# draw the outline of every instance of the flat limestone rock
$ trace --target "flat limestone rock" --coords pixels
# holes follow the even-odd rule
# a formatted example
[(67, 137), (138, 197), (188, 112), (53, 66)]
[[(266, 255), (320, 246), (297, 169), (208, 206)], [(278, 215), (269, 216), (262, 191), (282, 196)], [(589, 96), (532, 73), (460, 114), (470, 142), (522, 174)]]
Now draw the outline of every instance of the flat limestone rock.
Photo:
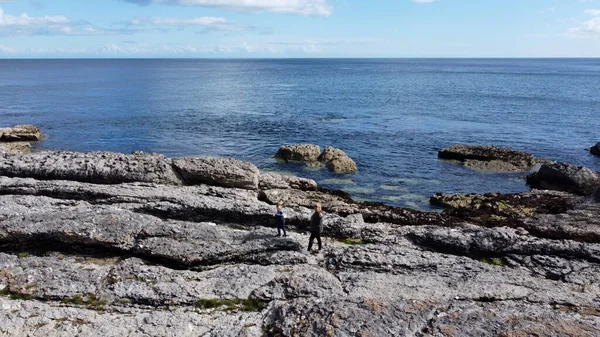
[(86, 182), (100, 184), (115, 184), (127, 182), (145, 182), (178, 185), (182, 183), (172, 168), (170, 160), (162, 155), (138, 152), (130, 155), (108, 152), (94, 152), (86, 153), (63, 151), (42, 151), (28, 154), (0, 154), (0, 176), (32, 178), (44, 180), (66, 180)]
[(31, 144), (28, 142), (6, 142), (4, 143), (0, 142), (0, 153), (7, 152), (31, 153)]
[(18, 125), (11, 128), (0, 128), (0, 142), (30, 141), (38, 141), (42, 139), (43, 135), (40, 130), (36, 127), (32, 125)]
[(250, 163), (230, 158), (204, 157), (191, 157), (189, 158), (181, 158), (173, 159), (173, 165), (188, 185), (203, 184), (249, 189), (258, 189), (260, 171), (256, 166)]
[(469, 145), (456, 145), (439, 150), (438, 154), (438, 158), (448, 160), (457, 160), (464, 163), (466, 167), (482, 170), (504, 172), (512, 172), (527, 171), (538, 163), (545, 162), (545, 160), (534, 158), (531, 154), (521, 151), (514, 150), (510, 148), (491, 146)]
[(264, 190), (273, 189), (297, 189), (307, 191), (317, 190), (317, 184), (314, 180), (292, 176), (278, 174), (276, 173), (266, 172), (268, 173), (261, 173), (259, 180), (259, 185), (260, 189)]

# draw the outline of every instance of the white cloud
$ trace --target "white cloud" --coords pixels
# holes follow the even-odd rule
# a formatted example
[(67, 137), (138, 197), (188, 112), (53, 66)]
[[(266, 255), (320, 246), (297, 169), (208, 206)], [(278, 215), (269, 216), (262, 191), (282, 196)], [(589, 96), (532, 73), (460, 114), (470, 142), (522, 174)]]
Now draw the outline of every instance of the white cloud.
[(73, 21), (64, 16), (52, 16), (32, 17), (25, 13), (18, 16), (7, 14), (0, 7), (0, 36), (18, 36), (41, 35), (55, 35), (76, 36), (99, 35), (111, 35), (130, 34), (143, 31), (146, 32), (161, 32), (161, 30), (153, 29), (144, 29), (140, 28), (132, 29), (131, 27), (113, 28), (107, 28), (97, 27), (85, 21)]
[(222, 17), (205, 17), (187, 18), (165, 17), (154, 17), (150, 18), (142, 17), (137, 17), (130, 21), (129, 24), (135, 26), (151, 25), (158, 26), (177, 26), (181, 27), (188, 26), (200, 26), (210, 30), (235, 31), (241, 31), (246, 30), (250, 27), (243, 25), (233, 23)]
[(19, 16), (9, 15), (4, 13), (1, 7), (0, 10), (0, 27), (15, 26), (24, 26), (24, 27), (40, 25), (45, 25), (62, 24), (69, 23), (69, 19), (63, 16), (53, 16), (35, 17), (31, 17), (24, 13)]
[(412, 2), (417, 3), (430, 3), (438, 0), (412, 0)]
[(564, 35), (575, 38), (600, 38), (600, 10), (587, 10), (583, 13), (588, 14), (595, 15), (595, 17), (588, 21), (582, 22), (579, 26), (568, 29), (568, 30)]
[(121, 0), (126, 2), (135, 3), (141, 5), (147, 5), (152, 3), (187, 6), (196, 6), (213, 7), (236, 11), (256, 13), (265, 12), (286, 13), (304, 15), (308, 15), (327, 16), (331, 15), (332, 8), (327, 2), (327, 0)]

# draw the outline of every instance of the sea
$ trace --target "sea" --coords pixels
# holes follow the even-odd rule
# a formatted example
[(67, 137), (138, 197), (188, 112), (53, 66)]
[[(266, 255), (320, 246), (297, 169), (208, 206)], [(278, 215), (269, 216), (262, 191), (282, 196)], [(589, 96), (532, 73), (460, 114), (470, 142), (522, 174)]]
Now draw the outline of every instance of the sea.
[[(61, 59), (57, 60), (0, 60), (0, 126), (35, 124), (48, 136), (34, 148), (81, 151), (158, 152), (170, 157), (193, 156), (225, 156), (252, 162), (262, 170), (311, 178), (324, 187), (348, 191), (355, 199), (381, 202), (391, 205), (431, 211), (428, 199), (433, 193), (457, 193), (520, 192), (528, 190), (523, 173), (494, 173), (475, 171), (456, 163), (436, 159), (438, 149), (456, 144), (476, 144), (505, 146), (531, 153), (538, 157), (581, 165), (600, 171), (600, 159), (584, 150), (600, 141), (600, 59), (217, 59)], [(300, 164), (278, 162), (273, 158), (280, 145), (309, 143), (340, 148), (356, 161), (359, 169), (356, 174), (338, 174)]]

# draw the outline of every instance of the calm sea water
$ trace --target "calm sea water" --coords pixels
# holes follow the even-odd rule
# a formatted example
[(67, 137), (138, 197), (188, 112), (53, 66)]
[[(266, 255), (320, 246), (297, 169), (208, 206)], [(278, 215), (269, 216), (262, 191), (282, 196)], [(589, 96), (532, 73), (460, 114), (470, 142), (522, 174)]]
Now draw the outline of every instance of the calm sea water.
[[(355, 197), (396, 205), (427, 209), (429, 196), (436, 192), (519, 192), (527, 189), (521, 174), (495, 174), (475, 172), (458, 165), (437, 160), (437, 149), (458, 143), (501, 145), (527, 151), (541, 157), (584, 165), (600, 171), (600, 160), (583, 150), (600, 140), (600, 59), (526, 59), (437, 59), (296, 60), (0, 60), (0, 126), (27, 123), (38, 125), (48, 136), (37, 148), (85, 151), (102, 150), (128, 153), (137, 150), (160, 152), (170, 156), (210, 155), (229, 156), (253, 162), (262, 169), (287, 172), (314, 179), (324, 186), (346, 190)], [(337, 175), (324, 170), (312, 170), (299, 165), (277, 163), (272, 157), (280, 145), (305, 142), (340, 147), (356, 160), (360, 171), (353, 175)]]

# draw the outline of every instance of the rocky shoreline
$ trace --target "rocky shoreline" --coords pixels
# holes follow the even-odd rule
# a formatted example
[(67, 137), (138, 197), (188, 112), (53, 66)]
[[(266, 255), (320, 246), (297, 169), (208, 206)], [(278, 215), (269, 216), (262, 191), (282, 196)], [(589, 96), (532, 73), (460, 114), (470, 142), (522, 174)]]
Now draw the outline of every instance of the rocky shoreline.
[[(561, 191), (536, 190), (515, 195), (434, 195), (431, 201), (447, 208), (442, 214), (356, 202), (342, 192), (321, 189), (313, 180), (260, 172), (254, 165), (232, 159), (202, 157), (170, 159), (158, 154), (138, 153), (130, 155), (104, 152), (88, 153), (49, 151), (27, 153), (0, 150), (0, 306), (0, 336), (474, 336), (596, 336), (600, 330), (600, 204), (595, 202), (592, 189), (597, 172), (543, 162), (563, 175), (536, 173), (544, 188), (553, 188)], [(326, 213), (324, 250), (316, 255), (304, 252), (309, 237), (303, 233), (315, 202), (322, 202)], [(274, 238), (273, 204), (283, 202), (291, 229), (287, 238)]]

